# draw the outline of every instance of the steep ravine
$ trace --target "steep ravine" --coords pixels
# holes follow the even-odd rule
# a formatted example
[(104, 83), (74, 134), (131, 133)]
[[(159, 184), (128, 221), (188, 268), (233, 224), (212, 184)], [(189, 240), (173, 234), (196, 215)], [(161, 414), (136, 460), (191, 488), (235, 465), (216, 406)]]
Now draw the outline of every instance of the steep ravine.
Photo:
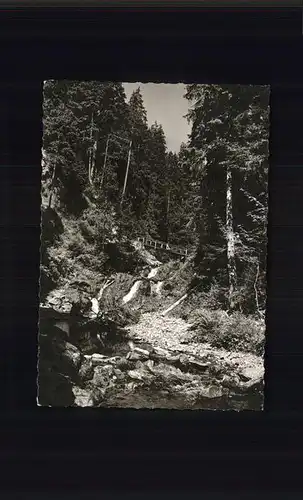
[[(156, 267), (149, 267), (149, 273), (132, 282), (127, 292), (120, 298), (121, 306), (139, 312), (145, 299), (150, 301), (153, 296), (158, 305), (157, 311), (143, 312), (137, 322), (132, 322), (127, 326), (123, 326), (114, 332), (116, 325), (102, 316), (102, 301), (113, 292), (115, 285), (115, 277), (105, 280), (95, 297), (87, 297), (86, 310), (82, 309), (81, 327), (83, 334), (80, 341), (75, 341), (74, 318), (71, 322), (72, 310), (63, 312), (57, 311), (57, 319), (52, 319), (52, 352), (49, 356), (60, 360), (55, 369), (59, 385), (65, 385), (68, 396), (60, 401), (54, 396), (50, 400), (50, 405), (149, 408), (203, 409), (262, 409), (263, 359), (246, 353), (235, 353), (213, 348), (207, 344), (195, 343), (190, 338), (189, 332), (190, 324), (180, 318), (162, 314), (166, 304), (161, 298), (161, 289), (165, 281), (161, 279), (160, 267), (158, 262)], [(42, 310), (40, 328), (43, 341), (47, 336), (45, 318), (50, 308), (49, 302)], [(89, 350), (84, 346), (83, 336), (89, 343)], [(52, 363), (50, 358), (48, 369), (52, 371)], [(47, 368), (43, 360), (44, 377)], [(53, 390), (58, 392), (57, 385)], [(108, 346), (107, 338), (111, 340)]]

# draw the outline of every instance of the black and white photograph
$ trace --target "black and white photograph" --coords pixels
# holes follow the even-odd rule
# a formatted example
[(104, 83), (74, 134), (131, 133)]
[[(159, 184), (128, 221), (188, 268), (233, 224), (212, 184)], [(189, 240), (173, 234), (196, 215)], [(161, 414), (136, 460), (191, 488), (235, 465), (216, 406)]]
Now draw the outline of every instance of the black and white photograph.
[(264, 353), (266, 337), (268, 179), (270, 87), (266, 85), (81, 81), (73, 80), (48, 80), (43, 82), (43, 127), (41, 180), (40, 313), (39, 311), (37, 402), (38, 406), (192, 410), (264, 410)]

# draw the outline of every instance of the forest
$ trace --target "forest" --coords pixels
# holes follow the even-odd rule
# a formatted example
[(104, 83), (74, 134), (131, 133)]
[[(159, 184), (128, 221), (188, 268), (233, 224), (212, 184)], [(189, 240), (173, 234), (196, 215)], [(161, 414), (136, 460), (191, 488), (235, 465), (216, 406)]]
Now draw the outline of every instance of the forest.
[[(60, 289), (70, 290), (75, 286), (71, 280), (88, 283), (90, 300), (105, 279), (114, 296), (102, 305), (101, 295), (97, 309), (103, 308), (103, 321), (106, 308), (115, 316), (131, 318), (130, 323), (140, 323), (139, 315), (155, 313), (161, 302), (171, 307), (181, 296), (186, 300), (174, 309), (173, 318), (189, 321), (199, 343), (208, 342), (215, 348), (247, 352), (259, 357), (263, 355), (266, 303), (267, 202), (269, 119), (269, 90), (267, 86), (249, 85), (187, 84), (184, 97), (188, 104), (187, 118), (191, 128), (188, 140), (182, 144), (178, 153), (168, 151), (162, 123), (149, 124), (140, 85), (127, 101), (123, 83), (114, 82), (50, 80), (44, 83), (42, 170), (42, 222), (40, 299), (42, 304), (54, 307), (49, 297)], [(154, 260), (161, 282), (169, 281), (170, 285), (164, 288), (161, 298), (152, 300), (152, 291), (140, 292), (147, 297), (133, 308), (118, 304), (118, 289), (134, 284), (134, 277), (146, 279), (147, 267)], [(186, 250), (187, 258), (181, 262), (168, 253), (155, 253), (144, 258), (134, 243), (139, 238), (147, 238)]]

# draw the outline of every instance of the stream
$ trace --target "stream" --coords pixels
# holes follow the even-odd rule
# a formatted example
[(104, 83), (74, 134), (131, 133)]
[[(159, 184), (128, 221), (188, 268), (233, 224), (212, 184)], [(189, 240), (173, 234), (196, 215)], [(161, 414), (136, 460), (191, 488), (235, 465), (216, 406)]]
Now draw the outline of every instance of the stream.
[[(82, 383), (73, 385), (73, 392), (76, 399), (76, 406), (99, 406), (107, 407), (179, 409), (258, 410), (262, 409), (263, 395), (258, 384), (253, 386), (253, 390), (243, 390), (244, 385), (249, 383), (249, 370), (254, 371), (255, 367), (257, 373), (253, 373), (252, 378), (259, 377), (261, 372), (260, 361), (249, 355), (214, 349), (206, 344), (187, 342), (187, 331), (190, 326), (184, 319), (158, 312), (141, 313), (139, 321), (126, 327), (127, 335), (109, 348), (85, 356), (85, 370), (92, 370), (91, 378), (85, 379)], [(146, 277), (136, 280), (125, 295), (121, 299), (121, 304), (127, 304), (136, 298), (144, 281), (151, 280), (151, 293), (161, 295), (162, 281), (153, 280), (157, 275), (158, 267), (152, 267)], [(91, 305), (90, 318), (94, 320), (100, 313), (100, 302), (106, 289), (114, 283), (114, 279), (105, 281), (96, 296), (90, 299)], [(227, 389), (223, 382), (226, 375), (232, 380), (234, 376), (239, 377), (239, 389)], [(107, 396), (102, 400), (97, 400), (92, 404), (88, 404), (95, 390), (100, 391), (105, 390)], [(69, 343), (70, 356), (74, 356), (73, 346)], [(242, 370), (244, 379), (240, 377)], [(246, 369), (246, 379), (244, 374)]]

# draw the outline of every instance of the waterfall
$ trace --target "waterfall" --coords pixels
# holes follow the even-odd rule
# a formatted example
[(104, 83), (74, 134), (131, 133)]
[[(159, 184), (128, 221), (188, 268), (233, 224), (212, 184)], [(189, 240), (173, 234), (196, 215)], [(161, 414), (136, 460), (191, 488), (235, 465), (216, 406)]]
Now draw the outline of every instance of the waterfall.
[(158, 268), (156, 267), (154, 268), (152, 268), (147, 277), (149, 279), (155, 277), (158, 271)]
[(123, 299), (122, 299), (124, 304), (129, 302), (136, 294), (139, 289), (142, 282), (142, 280), (139, 280), (135, 282), (131, 289), (128, 293), (128, 294), (123, 297)]

